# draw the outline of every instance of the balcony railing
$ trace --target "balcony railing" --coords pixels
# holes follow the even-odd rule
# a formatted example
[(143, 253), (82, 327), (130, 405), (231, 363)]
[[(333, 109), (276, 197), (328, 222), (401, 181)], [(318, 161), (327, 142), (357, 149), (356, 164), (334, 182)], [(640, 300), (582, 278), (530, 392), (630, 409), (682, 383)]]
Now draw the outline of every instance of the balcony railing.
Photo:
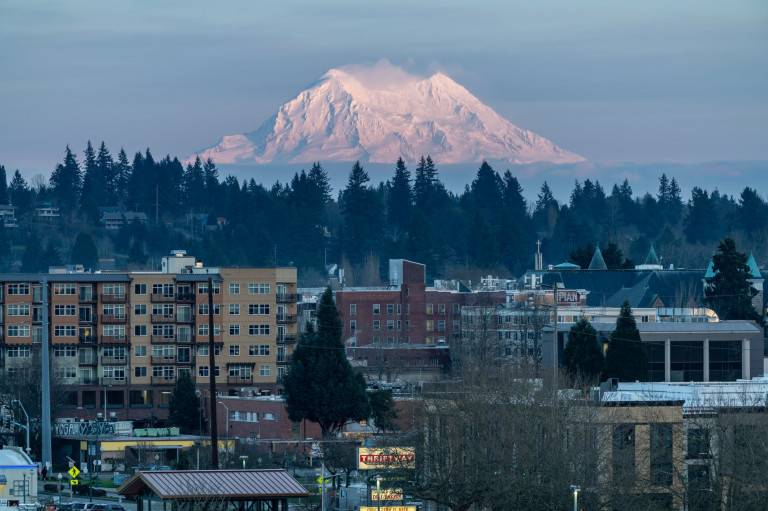
[(281, 313), (277, 313), (276, 316), (276, 322), (279, 324), (289, 324), (296, 323), (297, 319), (296, 314)]
[(167, 303), (176, 301), (176, 295), (170, 295), (152, 293), (150, 299), (152, 303)]
[(78, 322), (81, 323), (90, 324), (95, 323), (98, 317), (98, 315), (94, 314), (91, 314), (87, 315), (79, 315), (78, 318)]
[(118, 296), (120, 295), (101, 295), (101, 302), (109, 304), (114, 303), (127, 303), (127, 295)]
[(163, 355), (157, 356), (153, 355), (151, 358), (151, 364), (175, 364), (175, 355)]
[(96, 343), (98, 340), (98, 336), (96, 335), (79, 335), (77, 340), (81, 343), (90, 344)]
[(190, 364), (194, 364), (196, 358), (192, 355), (189, 356), (181, 356), (177, 357), (177, 359), (176, 363), (186, 365)]
[(84, 356), (80, 355), (78, 361), (79, 365), (87, 365), (85, 366), (93, 365), (97, 365), (97, 357), (95, 356)]
[(176, 319), (175, 315), (171, 314), (151, 314), (151, 323), (175, 323)]
[(112, 336), (103, 335), (101, 338), (100, 344), (128, 344), (127, 338), (123, 335), (119, 336)]
[(124, 357), (106, 356), (101, 356), (101, 363), (105, 365), (125, 365), (127, 362), (127, 357), (123, 356)]
[(283, 335), (278, 334), (276, 340), (277, 344), (292, 344), (296, 343), (298, 339), (298, 335), (296, 334), (281, 334)]
[(89, 294), (85, 293), (78, 293), (78, 301), (81, 303), (89, 303), (96, 302), (96, 295), (92, 293)]
[(192, 292), (187, 292), (185, 293), (177, 293), (176, 298), (177, 301), (180, 302), (190, 303), (195, 302), (195, 294)]
[(195, 314), (177, 314), (176, 321), (178, 323), (194, 323), (196, 319)]
[(125, 386), (129, 384), (129, 380), (127, 376), (123, 377), (102, 377), (100, 380), (100, 385), (103, 386), (111, 385), (116, 386)]
[(151, 376), (151, 383), (154, 385), (175, 385), (176, 380), (174, 375), (170, 375), (168, 376)]
[(252, 375), (247, 376), (227, 376), (227, 383), (236, 385), (245, 384), (250, 384), (254, 381)]
[(298, 302), (301, 298), (301, 294), (282, 294), (276, 294), (276, 303), (294, 303)]
[(92, 376), (80, 376), (77, 381), (81, 385), (99, 385), (99, 381), (98, 377)]
[(179, 334), (177, 331), (176, 340), (179, 343), (191, 343), (195, 342), (195, 335), (189, 334)]
[(156, 344), (172, 344), (176, 342), (175, 336), (168, 337), (161, 335), (151, 335), (150, 338), (151, 343)]
[(126, 322), (129, 318), (129, 313), (124, 314), (119, 316), (113, 315), (106, 315), (104, 314), (100, 315), (100, 322), (108, 324), (122, 324)]

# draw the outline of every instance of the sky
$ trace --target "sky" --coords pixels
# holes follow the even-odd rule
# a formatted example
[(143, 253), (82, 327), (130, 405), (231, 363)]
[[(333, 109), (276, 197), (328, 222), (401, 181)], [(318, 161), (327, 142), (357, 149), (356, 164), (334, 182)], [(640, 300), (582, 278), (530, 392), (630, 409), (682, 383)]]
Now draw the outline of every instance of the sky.
[(108, 1), (0, 0), (0, 162), (9, 171), (49, 174), (62, 159), (67, 143), (81, 157), (87, 142), (105, 142), (114, 155), (123, 146), (130, 155), (148, 147), (157, 158), (168, 154), (182, 158), (218, 142), (222, 136), (254, 131), (282, 105), (330, 69), (346, 66), (372, 66), (384, 60), (410, 73), (425, 75), (441, 70), (507, 119), (597, 163), (699, 162), (719, 160), (768, 160), (768, 3), (764, 0), (650, 0), (641, 2), (613, 0), (385, 1), (178, 1), (112, 0)]

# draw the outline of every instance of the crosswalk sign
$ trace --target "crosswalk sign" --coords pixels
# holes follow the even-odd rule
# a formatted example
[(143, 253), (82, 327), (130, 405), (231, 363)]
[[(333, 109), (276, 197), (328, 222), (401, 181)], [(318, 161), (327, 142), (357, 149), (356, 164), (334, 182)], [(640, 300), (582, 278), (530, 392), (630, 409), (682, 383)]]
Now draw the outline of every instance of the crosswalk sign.
[(79, 485), (79, 481), (76, 479), (71, 479), (70, 481), (70, 485), (73, 486)]
[(70, 470), (68, 471), (69, 475), (73, 478), (75, 478), (80, 474), (80, 470), (76, 467), (74, 466), (70, 468)]

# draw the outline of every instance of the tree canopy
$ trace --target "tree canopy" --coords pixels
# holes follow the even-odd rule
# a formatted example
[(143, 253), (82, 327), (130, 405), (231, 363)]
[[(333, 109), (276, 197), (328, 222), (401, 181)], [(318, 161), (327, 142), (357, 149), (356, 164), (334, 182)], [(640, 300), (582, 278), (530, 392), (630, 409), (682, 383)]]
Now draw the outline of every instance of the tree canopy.
[(596, 380), (601, 376), (604, 369), (604, 360), (597, 337), (597, 332), (587, 319), (582, 316), (571, 328), (568, 335), (568, 342), (563, 354), (563, 366), (572, 377), (580, 376), (588, 380)]
[(188, 372), (180, 372), (179, 376), (174, 387), (169, 403), (169, 420), (171, 425), (179, 427), (183, 434), (189, 434), (198, 433), (200, 428), (200, 399), (196, 394), (195, 389), (195, 385)]
[(616, 322), (616, 327), (609, 337), (611, 341), (606, 353), (604, 379), (611, 378), (617, 378), (621, 381), (648, 381), (648, 362), (646, 353), (629, 303), (625, 299)]
[(747, 255), (736, 250), (735, 242), (732, 238), (728, 237), (719, 243), (717, 253), (713, 256), (712, 263), (713, 276), (706, 278), (705, 295), (705, 301), (718, 315), (721, 320), (747, 320), (762, 321), (752, 302), (753, 297), (758, 293), (749, 281), (751, 277)]

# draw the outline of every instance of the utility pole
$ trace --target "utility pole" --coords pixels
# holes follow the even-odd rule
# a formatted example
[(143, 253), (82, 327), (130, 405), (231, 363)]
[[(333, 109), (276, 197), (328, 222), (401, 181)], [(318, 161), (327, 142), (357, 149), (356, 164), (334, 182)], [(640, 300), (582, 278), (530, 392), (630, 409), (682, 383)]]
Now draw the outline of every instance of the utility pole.
[(558, 389), (559, 357), (558, 350), (559, 352), (558, 327), (558, 311), (557, 282), (556, 279), (553, 283), (553, 296), (554, 326), (553, 330), (554, 334), (554, 379), (555, 393)]
[(42, 359), (42, 400), (41, 404), (42, 414), (42, 422), (41, 426), (42, 434), (42, 461), (43, 465), (50, 470), (52, 459), (51, 436), (50, 382), (49, 343), (49, 318), (48, 295), (48, 281), (44, 276), (41, 282), (42, 286), (42, 337), (41, 341)]
[(216, 411), (217, 401), (215, 374), (215, 362), (214, 323), (213, 318), (214, 314), (213, 299), (213, 279), (209, 276), (208, 283), (209, 341), (209, 355), (210, 409), (211, 457), (212, 455), (212, 469), (219, 469), (218, 460), (218, 442), (217, 419)]

